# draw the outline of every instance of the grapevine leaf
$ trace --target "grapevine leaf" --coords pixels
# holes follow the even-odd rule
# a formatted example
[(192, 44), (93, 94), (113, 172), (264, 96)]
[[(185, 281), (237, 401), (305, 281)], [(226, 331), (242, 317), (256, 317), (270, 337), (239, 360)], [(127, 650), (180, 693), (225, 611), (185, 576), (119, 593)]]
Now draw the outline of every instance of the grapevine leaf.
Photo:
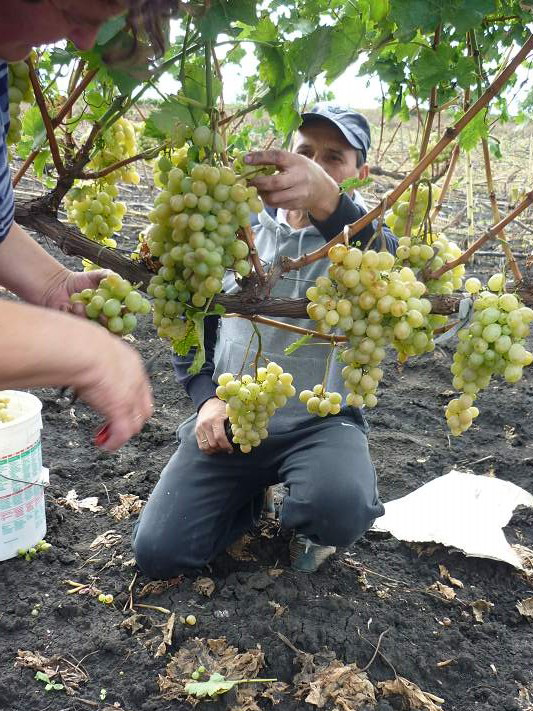
[(360, 179), (356, 177), (352, 177), (344, 180), (340, 185), (341, 190), (345, 192), (362, 188), (366, 187), (373, 182), (372, 178), (368, 177), (364, 179)]
[(218, 673), (210, 674), (209, 681), (204, 681), (190, 682), (185, 685), (185, 692), (198, 698), (203, 698), (207, 696), (212, 697), (225, 693), (233, 688), (237, 682), (226, 680), (224, 676)]
[(284, 350), (285, 355), (291, 355), (297, 350), (301, 347), (307, 344), (312, 338), (311, 334), (306, 334), (286, 347)]
[(194, 324), (191, 322), (189, 322), (187, 331), (183, 339), (179, 341), (174, 341), (172, 344), (173, 349), (176, 354), (180, 356), (184, 356), (188, 354), (191, 349), (192, 348), (198, 345), (196, 330)]
[(37, 177), (41, 178), (43, 174), (45, 166), (52, 156), (48, 147), (46, 150), (42, 150), (35, 159), (33, 165), (34, 170)]
[(193, 322), (197, 340), (197, 345), (193, 361), (187, 372), (192, 375), (198, 374), (205, 362), (204, 328), (204, 320), (207, 314), (203, 312), (197, 312), (192, 317), (192, 322)]
[(198, 24), (199, 27), (204, 37), (215, 39), (217, 35), (223, 32), (227, 34), (232, 34), (232, 26), (236, 21), (241, 22), (247, 25), (256, 25), (257, 19), (256, 0), (215, 0), (211, 5), (208, 11)]
[(162, 138), (171, 136), (173, 130), (177, 123), (184, 123), (190, 125), (192, 121), (191, 113), (189, 108), (174, 98), (170, 98), (164, 102), (147, 117), (145, 128), (145, 135), (155, 138)]
[(323, 68), (326, 72), (326, 80), (329, 84), (335, 79), (356, 59), (365, 36), (366, 24), (356, 15), (354, 16), (345, 16), (334, 29), (331, 37), (330, 52), (328, 57), (323, 64)]
[(485, 112), (482, 111), (475, 116), (471, 121), (461, 132), (459, 136), (459, 143), (462, 149), (468, 152), (472, 150), (482, 138), (488, 138), (488, 128), (485, 119)]
[(49, 675), (43, 672), (39, 671), (38, 670), (34, 676), (34, 679), (38, 680), (43, 682), (50, 683), (50, 680)]
[(310, 81), (321, 72), (323, 63), (330, 54), (331, 50), (332, 32), (332, 28), (328, 27), (320, 27), (295, 40), (288, 48), (288, 56), (293, 66), (302, 77), (304, 81)]

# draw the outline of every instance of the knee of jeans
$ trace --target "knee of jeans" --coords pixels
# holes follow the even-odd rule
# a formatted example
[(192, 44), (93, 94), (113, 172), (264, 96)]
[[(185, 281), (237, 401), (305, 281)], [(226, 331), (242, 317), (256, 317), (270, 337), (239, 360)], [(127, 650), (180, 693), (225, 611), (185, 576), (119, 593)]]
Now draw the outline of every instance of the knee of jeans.
[(322, 493), (313, 503), (314, 537), (319, 544), (326, 545), (344, 547), (351, 545), (365, 533), (372, 525), (379, 512), (373, 498), (373, 491), (371, 498), (357, 487), (352, 491), (329, 489), (327, 494)]
[(134, 535), (133, 548), (136, 561), (139, 568), (147, 577), (154, 579), (167, 579), (178, 576), (184, 568), (201, 568), (209, 562), (207, 556), (196, 555), (193, 551), (181, 547), (177, 541), (175, 546), (169, 546), (168, 538), (161, 542), (140, 527)]

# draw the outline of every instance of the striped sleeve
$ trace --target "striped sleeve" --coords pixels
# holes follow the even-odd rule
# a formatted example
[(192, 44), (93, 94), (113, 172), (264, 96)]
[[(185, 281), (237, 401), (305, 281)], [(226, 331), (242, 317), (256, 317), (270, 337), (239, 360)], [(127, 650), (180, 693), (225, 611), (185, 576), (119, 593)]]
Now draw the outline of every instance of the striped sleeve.
[(7, 63), (0, 61), (0, 242), (4, 239), (12, 225), (14, 217), (14, 200), (11, 179), (8, 162), (7, 147), (7, 133), (9, 129), (9, 108), (8, 85), (8, 78)]

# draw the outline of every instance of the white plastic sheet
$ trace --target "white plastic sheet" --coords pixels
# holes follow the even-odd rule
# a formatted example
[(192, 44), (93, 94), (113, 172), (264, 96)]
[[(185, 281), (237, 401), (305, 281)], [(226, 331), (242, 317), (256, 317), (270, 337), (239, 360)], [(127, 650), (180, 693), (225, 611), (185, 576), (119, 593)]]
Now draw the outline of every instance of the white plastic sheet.
[(519, 569), (523, 569), (523, 564), (517, 553), (505, 538), (502, 528), (508, 523), (518, 505), (533, 507), (533, 495), (513, 483), (501, 479), (452, 470), (447, 474), (426, 484), (402, 498), (385, 503), (385, 514), (376, 520), (373, 530), (390, 532), (397, 539), (408, 542), (433, 542), (460, 549), (468, 556), (482, 557), (505, 562)]

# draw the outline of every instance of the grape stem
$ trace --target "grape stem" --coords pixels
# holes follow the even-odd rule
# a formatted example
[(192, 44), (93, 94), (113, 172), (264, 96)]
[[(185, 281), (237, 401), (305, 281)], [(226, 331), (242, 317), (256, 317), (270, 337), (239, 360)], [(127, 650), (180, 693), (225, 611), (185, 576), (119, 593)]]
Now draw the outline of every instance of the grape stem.
[(336, 343), (332, 342), (326, 361), (324, 374), (322, 384), (322, 395), (324, 395), (326, 391), (326, 384), (328, 375), (330, 369), (331, 359), (336, 347)]
[[(498, 93), (517, 68), (533, 49), (533, 34), (530, 34), (525, 43), (509, 63), (496, 78), (484, 93), (454, 125), (446, 129), (442, 137), (431, 151), (430, 150), (411, 172), (380, 204), (349, 226), (350, 236), (354, 236), (381, 214), (384, 202), (386, 208), (390, 207), (420, 176), (424, 171), (473, 119)], [(327, 256), (330, 247), (343, 241), (345, 232), (341, 232), (321, 248), (298, 258), (284, 260), (283, 271), (297, 270)]]
[(258, 277), (263, 284), (266, 280), (266, 275), (262, 264), (255, 246), (253, 230), (249, 224), (246, 227), (239, 229), (238, 234), (239, 238), (246, 242), (248, 246), (250, 260)]
[(256, 324), (253, 321), (251, 324), (256, 336), (257, 336), (258, 344), (256, 355), (254, 359), (254, 375), (257, 380), (257, 376), (259, 364), (259, 358), (262, 357), (262, 339), (261, 334)]

